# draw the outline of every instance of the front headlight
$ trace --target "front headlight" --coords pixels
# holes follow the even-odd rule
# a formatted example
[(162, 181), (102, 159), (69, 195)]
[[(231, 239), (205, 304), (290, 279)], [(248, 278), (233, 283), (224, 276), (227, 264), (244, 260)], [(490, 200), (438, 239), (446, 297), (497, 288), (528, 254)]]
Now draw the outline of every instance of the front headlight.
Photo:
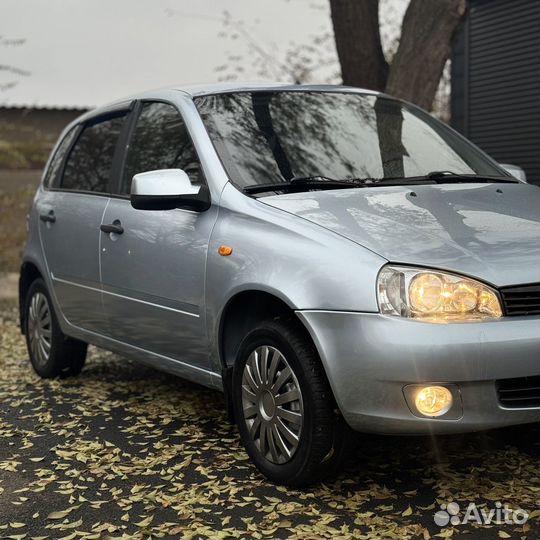
[(385, 266), (379, 274), (377, 288), (380, 311), (384, 314), (412, 318), (428, 322), (449, 322), (474, 321), (502, 317), (502, 310), (498, 295), (492, 288), (476, 280), (435, 270), (393, 266)]

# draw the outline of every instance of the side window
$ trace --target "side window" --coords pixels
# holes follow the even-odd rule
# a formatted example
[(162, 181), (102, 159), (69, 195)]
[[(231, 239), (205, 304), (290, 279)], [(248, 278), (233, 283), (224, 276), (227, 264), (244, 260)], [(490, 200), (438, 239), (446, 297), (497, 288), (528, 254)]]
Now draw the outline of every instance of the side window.
[(200, 164), (193, 144), (178, 110), (173, 105), (157, 102), (149, 102), (144, 104), (138, 118), (130, 144), (126, 160), (121, 190), (122, 194), (129, 194), (133, 176), (138, 173), (155, 170), (179, 168), (185, 171), (193, 184), (199, 185), (203, 182)]
[(65, 155), (69, 148), (77, 131), (77, 127), (74, 127), (66, 134), (58, 146), (46, 172), (44, 179), (44, 187), (54, 187), (61, 166), (64, 160)]
[(116, 146), (124, 120), (123, 115), (94, 123), (85, 127), (72, 149), (67, 160), (61, 184), (61, 188), (72, 190), (106, 193), (108, 189)]

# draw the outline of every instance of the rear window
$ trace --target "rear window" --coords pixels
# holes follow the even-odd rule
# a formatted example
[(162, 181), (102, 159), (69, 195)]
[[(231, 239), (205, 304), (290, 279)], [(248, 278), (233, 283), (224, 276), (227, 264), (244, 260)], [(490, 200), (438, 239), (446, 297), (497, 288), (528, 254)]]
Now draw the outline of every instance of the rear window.
[(67, 160), (60, 188), (70, 190), (104, 193), (108, 192), (115, 150), (125, 117), (124, 115), (96, 122), (84, 128), (72, 149)]

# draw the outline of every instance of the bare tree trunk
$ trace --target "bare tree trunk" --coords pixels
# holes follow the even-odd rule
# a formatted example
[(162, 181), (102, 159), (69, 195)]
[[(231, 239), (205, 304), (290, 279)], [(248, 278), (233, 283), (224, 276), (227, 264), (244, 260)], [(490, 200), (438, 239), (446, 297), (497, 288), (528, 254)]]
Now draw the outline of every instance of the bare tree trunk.
[(380, 37), (378, 12), (379, 0), (330, 0), (331, 14), (334, 30), (337, 50), (342, 72), (343, 84), (357, 86), (374, 90), (384, 90), (386, 83), (388, 71), (388, 65), (384, 57)]
[(445, 64), (450, 54), (451, 39), (465, 12), (465, 0), (411, 0), (403, 21), (400, 43), (396, 54), (391, 65), (386, 87), (386, 92), (394, 96), (411, 101), (427, 109), (431, 108)]

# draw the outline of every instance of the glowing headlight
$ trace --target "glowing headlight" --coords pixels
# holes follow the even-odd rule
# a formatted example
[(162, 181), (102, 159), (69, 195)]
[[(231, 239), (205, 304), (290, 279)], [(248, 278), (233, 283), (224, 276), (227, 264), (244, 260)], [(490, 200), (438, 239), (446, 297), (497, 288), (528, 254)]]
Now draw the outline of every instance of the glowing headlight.
[(377, 291), (381, 313), (417, 319), (429, 322), (448, 322), (471, 321), (502, 317), (501, 305), (497, 293), (488, 286), (472, 279), (439, 271), (416, 268), (385, 266), (379, 274)]

